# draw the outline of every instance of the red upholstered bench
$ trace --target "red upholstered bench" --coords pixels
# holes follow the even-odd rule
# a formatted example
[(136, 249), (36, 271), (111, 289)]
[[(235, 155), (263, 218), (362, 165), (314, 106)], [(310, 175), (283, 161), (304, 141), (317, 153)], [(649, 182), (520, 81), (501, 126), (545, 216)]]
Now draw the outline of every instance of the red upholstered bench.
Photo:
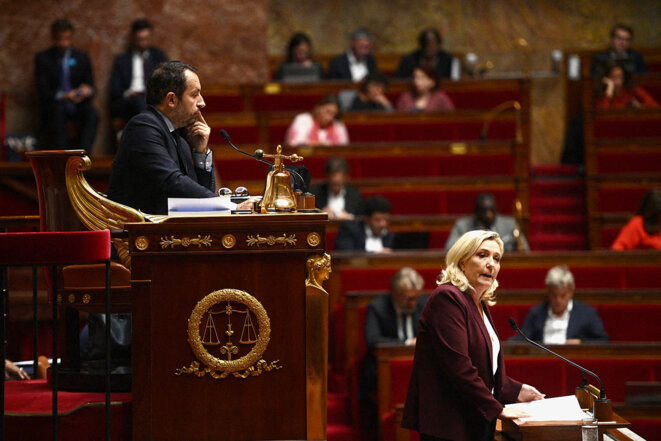
[(233, 143), (241, 147), (250, 144), (256, 144), (260, 142), (259, 135), (259, 130), (255, 124), (244, 124), (231, 122), (221, 123), (215, 123), (210, 121), (211, 132), (209, 141), (211, 145), (224, 145), (225, 143), (219, 133), (219, 129), (225, 129), (229, 134)]
[[(607, 397), (614, 402), (625, 402), (625, 383), (628, 381), (654, 381), (654, 366), (655, 360), (645, 359), (608, 358), (600, 359), (589, 358), (591, 359), (572, 359), (577, 363), (598, 375), (603, 382)], [(567, 393), (571, 393), (576, 386), (580, 384), (582, 376), (580, 371), (569, 366), (566, 366), (566, 384), (565, 388)], [(589, 383), (599, 386), (595, 379), (588, 378)]]
[[(375, 291), (377, 290), (388, 291), (390, 280), (399, 268), (375, 268), (371, 269), (359, 268), (342, 268), (340, 273), (342, 288), (342, 292), (353, 291)], [(441, 271), (440, 264), (438, 268), (418, 268), (417, 270), (422, 276), (425, 282), (423, 288), (430, 289), (436, 286), (436, 280)]]
[(661, 137), (661, 120), (653, 118), (632, 118), (622, 119), (613, 117), (602, 116), (595, 118), (594, 125), (594, 139), (621, 138), (629, 139), (644, 138), (650, 138)]
[(595, 306), (602, 320), (605, 329), (612, 341), (627, 341), (656, 342), (661, 341), (661, 305), (655, 304), (603, 304)]
[[(374, 195), (380, 195), (386, 198), (390, 202), (393, 214), (412, 214), (429, 215), (452, 214), (469, 214), (473, 212), (474, 198), (482, 191), (469, 189), (453, 190), (415, 190), (403, 189), (401, 190), (367, 190), (363, 191), (364, 198)], [(516, 197), (516, 191), (512, 189), (496, 189), (491, 192), (496, 196), (499, 207), (511, 207)]]
[(601, 213), (630, 213), (633, 215), (637, 210), (641, 200), (645, 193), (650, 190), (650, 187), (644, 186), (638, 187), (603, 187), (598, 190), (598, 211)]
[(535, 386), (540, 391), (550, 397), (557, 396), (562, 396), (573, 392), (573, 389), (580, 384), (580, 380), (577, 384), (572, 384), (570, 392), (565, 388), (566, 380), (565, 363), (558, 359), (552, 358), (543, 358), (531, 357), (529, 358), (506, 358), (505, 362), (507, 375), (521, 382)]
[(243, 112), (245, 109), (243, 96), (239, 94), (231, 94), (227, 93), (223, 94), (217, 94), (213, 93), (209, 94), (205, 93), (204, 95), (205, 107), (204, 112), (217, 112), (230, 113), (228, 112), (236, 113)]
[(639, 173), (661, 173), (661, 151), (651, 151), (649, 152), (597, 152), (597, 168), (596, 173), (601, 174), (616, 174)]

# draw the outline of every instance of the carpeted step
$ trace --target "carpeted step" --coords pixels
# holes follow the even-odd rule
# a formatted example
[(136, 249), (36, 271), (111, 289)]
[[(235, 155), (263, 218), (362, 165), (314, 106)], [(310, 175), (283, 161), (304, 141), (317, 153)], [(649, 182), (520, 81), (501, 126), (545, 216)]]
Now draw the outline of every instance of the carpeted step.
[(346, 424), (350, 423), (349, 401), (348, 394), (327, 393), (327, 418), (328, 424)]
[(583, 199), (585, 191), (584, 181), (580, 179), (565, 179), (561, 180), (539, 181), (532, 181), (529, 186), (530, 199), (537, 198), (577, 197)]
[(577, 250), (582, 250), (587, 249), (587, 237), (584, 235), (560, 234), (533, 234), (528, 237), (528, 239), (531, 249), (537, 251), (554, 251)]
[(327, 427), (327, 441), (362, 441), (365, 439), (365, 435), (359, 430), (352, 427), (348, 425), (340, 424), (331, 424), (329, 423)]
[(545, 178), (568, 177), (575, 177), (580, 174), (578, 165), (564, 164), (562, 165), (542, 165), (533, 167), (531, 171), (531, 178), (535, 179), (538, 178)]
[(550, 199), (546, 198), (530, 198), (530, 210), (531, 222), (533, 217), (533, 216), (540, 215), (565, 214), (572, 215), (582, 215), (586, 213), (586, 206), (584, 200), (574, 197), (558, 197)]
[(530, 217), (529, 231), (529, 235), (542, 234), (554, 234), (558, 233), (565, 234), (586, 235), (587, 231), (587, 217), (583, 215), (565, 214), (538, 214)]

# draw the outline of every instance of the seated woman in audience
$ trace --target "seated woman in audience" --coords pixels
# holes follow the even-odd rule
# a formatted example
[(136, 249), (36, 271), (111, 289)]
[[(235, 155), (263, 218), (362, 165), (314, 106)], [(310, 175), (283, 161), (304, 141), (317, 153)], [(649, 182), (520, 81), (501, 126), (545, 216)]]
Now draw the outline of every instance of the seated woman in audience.
[(637, 215), (632, 218), (621, 230), (611, 247), (614, 250), (649, 249), (661, 249), (661, 190), (658, 189), (647, 192), (643, 198)]
[(367, 75), (363, 81), (359, 92), (351, 104), (350, 111), (385, 111), (392, 110), (392, 105), (385, 94), (388, 84), (388, 79), (383, 73), (376, 71)]
[(455, 109), (454, 104), (446, 93), (440, 90), (440, 80), (437, 73), (434, 69), (427, 67), (416, 67), (413, 72), (413, 78), (410, 91), (404, 92), (399, 98), (397, 104), (397, 110), (403, 111), (424, 112), (451, 111)]
[(312, 55), (312, 43), (310, 38), (304, 33), (299, 32), (294, 34), (289, 41), (287, 49), (287, 59), (278, 68), (274, 76), (275, 81), (294, 82), (312, 82), (321, 80), (323, 75), (323, 68), (320, 63), (313, 60)]
[(346, 127), (342, 122), (340, 110), (337, 98), (333, 94), (323, 98), (321, 102), (317, 104), (311, 113), (304, 113), (297, 115), (287, 131), (285, 138), (285, 143), (289, 146), (299, 146), (304, 145), (308, 146), (327, 145), (345, 145), (349, 143), (349, 139)]
[(622, 109), (627, 108), (641, 108), (658, 107), (658, 103), (643, 88), (632, 85), (631, 73), (623, 68), (623, 64), (610, 62), (604, 66), (604, 74), (600, 88), (597, 93), (596, 108), (611, 108)]

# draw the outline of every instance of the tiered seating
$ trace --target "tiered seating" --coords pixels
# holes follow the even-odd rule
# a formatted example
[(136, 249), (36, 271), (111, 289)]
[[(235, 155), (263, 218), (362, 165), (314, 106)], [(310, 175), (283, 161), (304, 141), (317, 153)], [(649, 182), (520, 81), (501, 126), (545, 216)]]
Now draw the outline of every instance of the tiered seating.
[[(572, 253), (532, 253), (528, 255), (506, 254), (499, 278), (501, 286), (497, 305), (490, 309), (497, 331), (504, 341), (515, 333), (509, 328), (508, 317), (514, 317), (521, 325), (531, 306), (546, 299), (543, 281), (549, 266), (568, 263), (574, 273), (578, 290), (577, 297), (597, 307), (613, 342), (607, 345), (581, 345), (561, 347), (567, 356), (581, 360), (592, 357), (585, 363), (610, 376), (606, 388), (611, 399), (622, 401), (625, 380), (655, 380), (660, 356), (661, 328), (657, 320), (661, 313), (661, 294), (653, 275), (661, 260), (661, 255), (653, 252), (634, 252), (630, 255), (606, 252), (576, 252)], [(366, 304), (376, 296), (387, 292), (389, 280), (398, 269), (406, 265), (415, 267), (423, 276), (426, 290), (433, 290), (443, 257), (442, 253), (426, 252), (400, 252), (389, 255), (367, 255), (335, 252), (333, 256), (334, 271), (329, 284), (332, 302), (336, 305), (333, 312), (332, 345), (333, 371), (350, 373), (349, 384), (356, 386), (360, 364), (358, 360), (366, 353), (364, 334)], [(528, 380), (552, 394), (570, 394), (576, 380), (560, 365), (546, 359), (536, 349), (520, 344), (507, 343), (503, 347), (513, 371), (535, 376), (538, 381)], [(413, 348), (389, 348), (388, 363), (398, 369), (391, 377), (379, 377), (379, 399), (384, 439), (394, 439), (396, 422), (393, 410), (405, 397)], [(612, 359), (617, 359), (617, 368), (611, 373), (603, 368)], [(389, 390), (384, 398), (381, 391), (385, 387)], [(548, 370), (555, 376), (539, 374)], [(379, 369), (383, 369), (385, 358), (379, 364)], [(541, 384), (538, 377), (544, 378)]]
[[(585, 144), (588, 208), (590, 239), (591, 248), (609, 247), (615, 238), (621, 227), (636, 212), (642, 197), (649, 189), (661, 187), (661, 116), (661, 109), (633, 110), (602, 110), (587, 113), (585, 123)], [(585, 96), (588, 103), (591, 96)]]
[[(636, 351), (625, 358), (618, 355), (609, 344), (566, 346), (555, 346), (551, 348), (601, 376), (607, 396), (615, 403), (625, 403), (625, 381), (657, 381), (661, 366), (661, 347), (657, 344), (637, 345)], [(402, 406), (405, 400), (413, 362), (413, 348), (395, 345), (382, 345), (377, 348), (378, 372), (378, 400), (381, 428), (385, 439), (409, 439), (396, 437), (396, 433), (405, 435), (396, 425), (395, 409)], [(515, 344), (505, 343), (502, 347), (505, 357), (507, 374), (518, 380), (535, 386), (549, 396), (560, 396), (572, 394), (576, 386), (580, 385), (582, 377), (580, 372), (559, 359), (546, 355), (516, 355), (521, 350), (526, 351), (524, 344)], [(592, 377), (589, 381), (593, 384), (598, 384)], [(582, 356), (575, 356), (577, 351), (581, 351)], [(633, 430), (638, 430), (634, 424)]]
[[(339, 93), (344, 90), (357, 90), (360, 84), (338, 81), (325, 81), (317, 83), (300, 83), (296, 84), (284, 83), (251, 84), (239, 86), (213, 85), (205, 87), (203, 92), (206, 104), (206, 112), (220, 112), (224, 113), (255, 112), (259, 113), (280, 112), (309, 111), (326, 95)], [(506, 101), (514, 100), (520, 102), (524, 108), (529, 108), (529, 82), (519, 79), (507, 79), (469, 80), (447, 81), (442, 83), (443, 90), (447, 92), (457, 109), (473, 109), (488, 110)], [(409, 90), (411, 83), (404, 81), (392, 81), (386, 94), (394, 103), (402, 92)]]

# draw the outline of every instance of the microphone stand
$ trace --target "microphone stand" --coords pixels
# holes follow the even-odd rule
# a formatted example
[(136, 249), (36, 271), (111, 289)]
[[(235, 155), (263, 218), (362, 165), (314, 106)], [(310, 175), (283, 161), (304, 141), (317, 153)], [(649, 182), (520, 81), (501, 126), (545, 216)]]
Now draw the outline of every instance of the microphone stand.
[[(273, 163), (263, 158), (264, 152), (263, 150), (259, 149), (256, 150), (254, 155), (244, 151), (235, 146), (231, 141), (229, 135), (227, 131), (223, 129), (219, 131), (221, 136), (232, 148), (240, 153), (270, 166), (270, 167), (274, 167)], [(290, 166), (285, 166), (285, 169), (298, 179), (301, 185), (299, 187), (303, 193), (307, 193), (308, 189), (305, 180), (295, 169)]]
[[(583, 380), (581, 385), (576, 389), (587, 391), (588, 388), (586, 374), (588, 374), (595, 378), (599, 384), (599, 398), (595, 399), (593, 410), (593, 415), (595, 419), (603, 421), (610, 421), (612, 417), (612, 408), (610, 404), (610, 399), (606, 398), (606, 394), (601, 379), (593, 372), (568, 359), (538, 343), (528, 338), (518, 326), (514, 318), (510, 317), (509, 320), (510, 327), (527, 342), (540, 349), (564, 361), (570, 365), (580, 370), (583, 374)], [(585, 391), (579, 394), (585, 396)], [(582, 408), (584, 403), (580, 403)]]

